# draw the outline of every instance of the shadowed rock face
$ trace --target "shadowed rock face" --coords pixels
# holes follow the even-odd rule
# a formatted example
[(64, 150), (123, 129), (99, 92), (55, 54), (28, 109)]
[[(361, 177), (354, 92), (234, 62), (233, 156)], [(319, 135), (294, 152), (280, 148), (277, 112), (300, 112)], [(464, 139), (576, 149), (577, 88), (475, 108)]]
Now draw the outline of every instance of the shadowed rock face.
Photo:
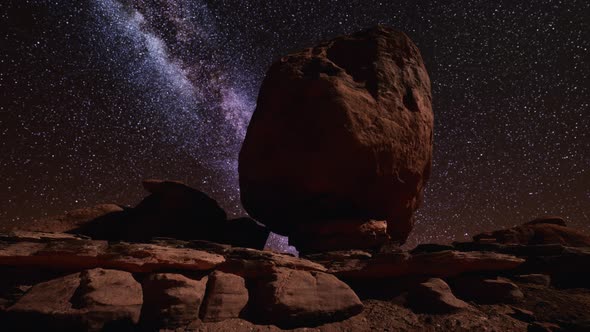
[(516, 244), (531, 245), (558, 244), (575, 247), (590, 247), (590, 236), (579, 230), (573, 228), (567, 227), (565, 222), (562, 218), (552, 216), (548, 217), (538, 218), (522, 225), (511, 228), (477, 234), (473, 237), (475, 242), (486, 243)]
[(340, 220), (388, 220), (388, 234), (397, 242), (404, 242), (412, 228), (412, 214), (420, 205), (423, 188), (430, 174), (432, 150), (433, 118), (431, 99), (430, 81), (418, 49), (405, 34), (382, 26), (348, 36), (341, 37), (284, 57), (270, 68), (260, 91), (257, 108), (253, 114), (239, 158), (240, 185), (243, 205), (250, 214), (278, 233), (290, 235), (295, 227), (310, 223), (315, 224)]

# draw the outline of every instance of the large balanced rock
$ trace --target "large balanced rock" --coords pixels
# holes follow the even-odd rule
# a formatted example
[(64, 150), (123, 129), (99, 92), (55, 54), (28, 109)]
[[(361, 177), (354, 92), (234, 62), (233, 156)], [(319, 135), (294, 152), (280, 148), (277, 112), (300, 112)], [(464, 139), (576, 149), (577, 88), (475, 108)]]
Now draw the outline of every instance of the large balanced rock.
[[(259, 95), (257, 107), (252, 117), (239, 157), (241, 199), (248, 213), (278, 233), (291, 235), (308, 224), (328, 223), (349, 222), (354, 219), (361, 225), (370, 220), (387, 220), (387, 231), (394, 240), (404, 242), (412, 228), (412, 213), (420, 205), (422, 192), (431, 170), (433, 124), (430, 81), (418, 49), (405, 34), (382, 26), (378, 26), (369, 30), (335, 39), (284, 57), (271, 66), (264, 81)], [(293, 243), (305, 251), (305, 241)]]

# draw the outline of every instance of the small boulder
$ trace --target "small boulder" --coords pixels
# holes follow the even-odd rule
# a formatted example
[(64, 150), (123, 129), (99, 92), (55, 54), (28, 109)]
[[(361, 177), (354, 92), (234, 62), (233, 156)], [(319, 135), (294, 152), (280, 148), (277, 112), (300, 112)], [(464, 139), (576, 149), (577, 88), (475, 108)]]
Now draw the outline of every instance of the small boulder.
[(114, 329), (128, 329), (138, 323), (143, 299), (141, 286), (130, 273), (121, 271), (100, 269), (99, 268), (69, 275), (35, 285), (15, 304), (8, 309), (6, 316), (11, 324), (17, 324), (23, 330), (76, 330), (99, 331), (107, 328)]
[(216, 322), (234, 318), (239, 318), (246, 307), (249, 297), (244, 278), (233, 274), (225, 273), (219, 271), (215, 271), (209, 275), (208, 281), (206, 297), (201, 310), (201, 317), (204, 322)]
[(453, 279), (451, 285), (455, 294), (462, 299), (473, 301), (477, 303), (484, 304), (515, 303), (521, 301), (524, 297), (524, 295), (518, 286), (507, 279), (498, 277), (499, 278), (489, 278), (477, 276), (464, 276)]
[(168, 328), (172, 329), (187, 326), (193, 321), (198, 319), (200, 307), (205, 294), (207, 280), (207, 276), (197, 280), (191, 279), (179, 274), (165, 273), (149, 275), (142, 283), (144, 295), (144, 303), (141, 314), (141, 325), (150, 329)]
[(363, 304), (353, 290), (346, 284), (330, 274), (313, 271), (301, 271), (282, 268), (275, 268), (269, 279), (258, 279), (256, 288), (252, 293), (253, 298), (249, 313), (254, 320), (264, 323), (273, 324), (283, 328), (291, 328), (301, 326), (312, 326), (346, 319), (360, 313), (363, 308)]
[(430, 313), (435, 314), (450, 313), (470, 307), (466, 302), (465, 302), (456, 298), (452, 292), (449, 286), (444, 280), (437, 278), (432, 278), (423, 283), (419, 283), (409, 291), (407, 299), (408, 305), (414, 310), (421, 313)]

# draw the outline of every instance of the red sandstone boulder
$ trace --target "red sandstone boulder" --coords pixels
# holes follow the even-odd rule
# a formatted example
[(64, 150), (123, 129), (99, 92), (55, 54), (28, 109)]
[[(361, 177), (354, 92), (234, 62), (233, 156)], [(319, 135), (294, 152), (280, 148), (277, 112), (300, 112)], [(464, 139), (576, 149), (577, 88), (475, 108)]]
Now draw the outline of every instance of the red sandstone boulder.
[(281, 327), (312, 326), (330, 322), (342, 320), (362, 312), (363, 305), (355, 293), (349, 286), (332, 275), (321, 272), (292, 270), (283, 268), (277, 268), (265, 279), (259, 279), (257, 287), (253, 293), (254, 297), (250, 314), (260, 322), (271, 323)]
[(201, 316), (203, 321), (208, 322), (216, 322), (234, 318), (239, 318), (245, 310), (249, 297), (244, 278), (233, 274), (225, 273), (219, 271), (215, 271), (209, 275), (207, 287), (207, 294), (201, 310)]
[(290, 235), (296, 226), (355, 219), (388, 220), (388, 234), (396, 241), (404, 242), (412, 227), (412, 214), (420, 204), (423, 188), (430, 175), (432, 152), (433, 118), (431, 99), (430, 81), (418, 48), (405, 34), (382, 26), (378, 26), (369, 30), (335, 39), (284, 57), (270, 68), (261, 88), (256, 109), (251, 120), (239, 157), (241, 199), (248, 213), (278, 233)]
[(58, 331), (64, 330), (95, 331), (100, 331), (104, 329), (131, 329), (138, 321), (143, 300), (141, 285), (127, 272), (113, 270), (95, 269), (72, 274), (35, 285), (15, 304), (9, 308), (5, 315), (7, 326), (19, 326), (19, 330)]
[(447, 283), (441, 279), (437, 278), (432, 278), (413, 287), (409, 292), (407, 300), (409, 306), (415, 311), (423, 313), (452, 313), (470, 306), (465, 302), (456, 298)]
[(160, 328), (179, 328), (187, 326), (193, 321), (198, 319), (199, 312), (201, 304), (205, 295), (207, 280), (207, 276), (197, 280), (191, 279), (179, 274), (166, 273), (149, 275), (142, 283), (144, 295), (144, 303), (141, 315), (141, 325), (150, 330), (156, 330)]

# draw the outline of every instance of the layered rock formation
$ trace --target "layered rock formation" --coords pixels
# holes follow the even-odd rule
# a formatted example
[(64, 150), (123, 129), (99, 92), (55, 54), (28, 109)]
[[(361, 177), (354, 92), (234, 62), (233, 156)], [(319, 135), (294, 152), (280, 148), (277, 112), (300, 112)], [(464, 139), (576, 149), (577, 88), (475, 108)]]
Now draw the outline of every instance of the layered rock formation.
[[(238, 318), (285, 327), (312, 326), (346, 319), (361, 312), (363, 305), (352, 289), (333, 275), (325, 273), (326, 269), (322, 265), (287, 255), (196, 241), (158, 240), (158, 244), (148, 243), (111, 243), (74, 236), (27, 232), (15, 233), (0, 236), (0, 270), (6, 281), (0, 284), (0, 304), (0, 322), (8, 321), (26, 331), (33, 331), (45, 328), (49, 330), (92, 331), (131, 329), (150, 331), (161, 329), (183, 329), (206, 322), (218, 322)], [(21, 274), (45, 274), (48, 270), (58, 273), (41, 282), (23, 278)], [(24, 287), (28, 290), (15, 295), (13, 291)]]
[[(418, 49), (405, 34), (382, 26), (335, 39), (284, 57), (270, 67), (261, 89), (256, 109), (251, 120), (239, 157), (240, 188), (243, 205), (249, 214), (279, 233), (291, 236), (293, 244), (301, 251), (337, 249), (378, 247), (389, 236), (397, 242), (404, 242), (412, 228), (414, 210), (420, 205), (423, 188), (430, 175), (432, 151), (433, 118), (429, 78)], [(375, 221), (387, 221), (386, 229), (374, 229), (373, 235), (362, 231)], [(310, 241), (315, 236), (326, 243), (322, 246)], [(359, 238), (351, 241), (353, 231), (359, 233)]]
[(305, 258), (197, 240), (192, 241), (159, 238), (149, 243), (108, 242), (69, 234), (16, 231), (0, 235), (0, 321), (25, 331), (51, 330), (56, 331), (142, 330), (173, 329), (181, 331), (269, 330), (322, 326), (327, 330), (453, 330), (460, 329), (525, 331), (545, 325), (551, 331), (584, 330), (590, 304), (590, 248), (564, 246), (560, 244), (526, 245), (481, 243), (477, 242), (422, 246), (410, 252), (392, 248), (378, 252), (354, 250), (313, 254)]

